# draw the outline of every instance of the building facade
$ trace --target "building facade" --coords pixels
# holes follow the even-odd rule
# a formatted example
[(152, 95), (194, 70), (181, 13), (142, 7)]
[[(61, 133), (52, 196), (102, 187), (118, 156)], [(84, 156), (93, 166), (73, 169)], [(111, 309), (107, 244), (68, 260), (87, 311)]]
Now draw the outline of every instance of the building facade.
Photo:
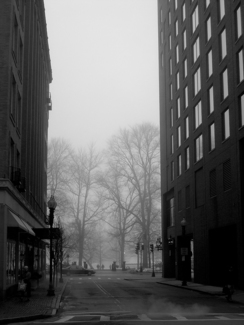
[(244, 81), (244, 1), (238, 0), (158, 0), (159, 60), (161, 140), (162, 218), (164, 276), (190, 280), (203, 284), (224, 285), (225, 272), (231, 264), (234, 268), (236, 285), (244, 289), (244, 215)]
[(46, 228), (47, 155), (48, 125), (49, 112), (51, 108), (51, 101), (49, 91), (49, 85), (52, 80), (52, 75), (47, 34), (44, 4), (43, 0), (0, 0), (0, 7), (0, 94), (0, 297), (3, 298), (7, 293), (15, 288), (24, 265), (28, 265), (32, 273), (44, 274), (45, 268), (45, 243), (35, 231)]

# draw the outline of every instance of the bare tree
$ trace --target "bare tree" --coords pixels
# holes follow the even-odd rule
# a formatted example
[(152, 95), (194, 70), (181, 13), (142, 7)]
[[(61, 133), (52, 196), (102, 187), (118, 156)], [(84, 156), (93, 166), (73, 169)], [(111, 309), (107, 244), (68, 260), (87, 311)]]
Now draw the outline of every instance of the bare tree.
[(67, 185), (70, 181), (68, 172), (70, 163), (71, 155), (73, 151), (70, 144), (66, 141), (59, 138), (55, 138), (50, 141), (48, 148), (48, 157), (47, 180), (47, 196), (49, 197), (52, 195), (54, 195), (57, 202), (57, 210), (60, 216), (63, 217), (67, 216), (70, 205), (69, 199), (67, 195)]
[(103, 202), (97, 184), (97, 176), (102, 160), (101, 154), (95, 150), (94, 145), (91, 145), (87, 151), (80, 150), (76, 153), (73, 153), (71, 157), (72, 161), (69, 167), (69, 171), (71, 182), (68, 183), (69, 192), (72, 204), (71, 207), (71, 214), (75, 223), (77, 233), (79, 261), (78, 260), (79, 265), (82, 265), (86, 233), (86, 228), (94, 224), (99, 219), (103, 209)]
[(140, 225), (142, 238), (141, 239), (144, 243), (145, 247), (144, 252), (143, 266), (146, 267), (148, 262), (150, 235), (150, 230), (152, 226), (159, 217), (160, 209), (160, 156), (159, 133), (159, 128), (148, 123), (145, 123), (131, 128), (122, 130), (110, 140), (109, 145), (108, 154), (109, 160), (113, 162), (113, 165), (116, 165), (119, 176), (125, 180), (130, 188), (134, 189), (134, 194), (138, 204), (132, 208), (124, 206), (120, 201), (119, 207), (131, 214), (136, 218), (136, 222)]

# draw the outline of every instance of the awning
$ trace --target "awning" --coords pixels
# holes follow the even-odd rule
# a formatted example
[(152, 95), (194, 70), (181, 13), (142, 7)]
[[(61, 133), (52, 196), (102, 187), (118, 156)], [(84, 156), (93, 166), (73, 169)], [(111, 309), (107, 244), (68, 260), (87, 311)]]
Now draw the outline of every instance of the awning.
[(34, 236), (35, 236), (35, 234), (34, 232), (28, 224), (23, 220), (13, 213), (14, 212), (8, 211), (10, 212), (7, 219), (7, 225), (8, 227), (19, 228), (23, 230), (23, 231), (28, 233)]

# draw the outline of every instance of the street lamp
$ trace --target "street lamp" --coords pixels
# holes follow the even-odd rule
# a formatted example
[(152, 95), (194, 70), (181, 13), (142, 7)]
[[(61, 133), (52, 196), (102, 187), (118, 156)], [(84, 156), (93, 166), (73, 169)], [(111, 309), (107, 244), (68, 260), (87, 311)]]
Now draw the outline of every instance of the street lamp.
[(184, 217), (181, 222), (182, 230), (182, 246), (181, 251), (183, 266), (183, 277), (182, 286), (187, 286), (186, 271), (186, 256), (188, 253), (187, 247), (185, 247), (185, 230), (187, 223)]
[(55, 294), (52, 278), (52, 253), (53, 255), (52, 248), (52, 236), (53, 226), (54, 212), (56, 208), (57, 204), (53, 195), (51, 195), (51, 197), (49, 201), (48, 202), (48, 207), (50, 212), (49, 215), (50, 234), (50, 274), (49, 283), (49, 287), (47, 295), (50, 296), (54, 296)]

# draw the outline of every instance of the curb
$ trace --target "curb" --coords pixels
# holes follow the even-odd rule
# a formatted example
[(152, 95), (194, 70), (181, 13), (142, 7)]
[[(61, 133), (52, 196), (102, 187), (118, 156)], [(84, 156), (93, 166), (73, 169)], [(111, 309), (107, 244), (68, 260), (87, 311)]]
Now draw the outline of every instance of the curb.
[(27, 316), (12, 318), (8, 318), (0, 320), (0, 324), (6, 324), (15, 322), (18, 323), (16, 322), (30, 321), (38, 319), (43, 319), (51, 317), (49, 316), (51, 315), (38, 314), (36, 315)]

